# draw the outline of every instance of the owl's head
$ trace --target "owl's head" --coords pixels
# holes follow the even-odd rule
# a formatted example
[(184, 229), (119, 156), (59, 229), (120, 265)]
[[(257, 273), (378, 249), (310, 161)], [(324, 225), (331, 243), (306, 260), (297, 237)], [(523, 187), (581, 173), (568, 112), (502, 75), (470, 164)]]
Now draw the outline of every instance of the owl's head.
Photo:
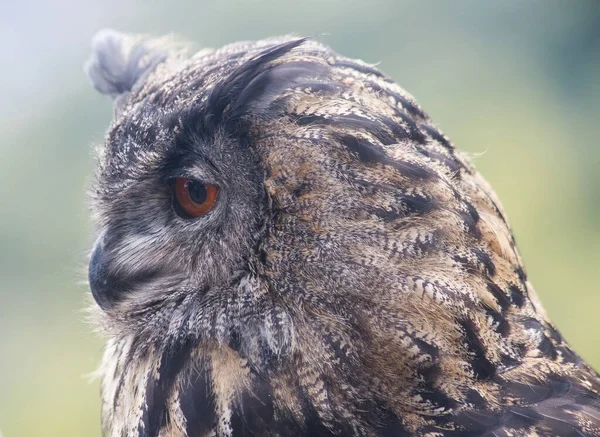
[[(105, 30), (94, 39), (94, 54), (86, 67), (96, 89), (115, 98), (115, 117), (99, 157), (97, 178), (93, 191), (93, 209), (101, 232), (90, 259), (89, 278), (94, 299), (106, 314), (124, 320), (124, 329), (142, 329), (155, 317), (165, 320), (163, 311), (210, 295), (223, 300), (248, 277), (270, 277), (285, 270), (285, 289), (298, 282), (337, 282), (339, 276), (352, 277), (352, 257), (365, 264), (377, 235), (416, 215), (427, 215), (436, 200), (423, 193), (424, 184), (437, 177), (435, 171), (413, 159), (413, 140), (424, 144), (429, 140), (418, 128), (413, 119), (421, 120), (425, 117), (411, 99), (377, 71), (364, 64), (341, 59), (321, 45), (301, 39), (270, 40), (254, 44), (238, 44), (184, 59), (180, 52), (171, 51), (158, 41), (144, 40)], [(395, 158), (384, 149), (395, 143), (411, 152)], [(267, 283), (265, 289), (282, 290), (282, 284)], [(386, 102), (377, 96), (383, 91), (391, 93)], [(330, 265), (336, 277), (326, 274)], [(369, 278), (355, 278), (357, 285)]]
[[(510, 311), (536, 313), (510, 230), (494, 193), (429, 120), (411, 96), (373, 66), (341, 56), (311, 40), (289, 38), (237, 44), (187, 57), (156, 42), (105, 31), (96, 38), (88, 72), (97, 90), (114, 98), (115, 116), (100, 154), (92, 205), (99, 231), (89, 264), (89, 282), (103, 328), (111, 338), (105, 359), (103, 388), (105, 425), (116, 435), (128, 427), (141, 426), (151, 436), (180, 417), (182, 423), (195, 423), (207, 432), (216, 427), (234, 427), (235, 416), (253, 407), (244, 392), (271, 406), (270, 420), (285, 420), (304, 430), (315, 420), (329, 432), (356, 432), (397, 424), (403, 414), (446, 414), (468, 395), (473, 380), (490, 377), (524, 352), (507, 331)], [(185, 408), (191, 391), (204, 400), (202, 421)], [(203, 380), (204, 396), (194, 392), (197, 379)], [(267, 421), (244, 425), (258, 431)]]

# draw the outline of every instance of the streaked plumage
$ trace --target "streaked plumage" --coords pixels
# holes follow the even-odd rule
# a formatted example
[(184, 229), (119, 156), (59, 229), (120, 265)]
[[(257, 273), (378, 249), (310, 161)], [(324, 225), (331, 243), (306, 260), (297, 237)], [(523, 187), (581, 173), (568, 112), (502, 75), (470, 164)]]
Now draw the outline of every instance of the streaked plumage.
[[(115, 98), (115, 117), (100, 155), (92, 205), (100, 234), (90, 262), (90, 283), (95, 300), (95, 319), (108, 338), (102, 368), (103, 428), (108, 436), (283, 436), (600, 436), (600, 377), (571, 350), (547, 318), (528, 281), (506, 217), (493, 191), (466, 159), (433, 124), (411, 96), (375, 67), (343, 57), (315, 41), (289, 38), (240, 43), (188, 57), (150, 41), (135, 40), (111, 31), (98, 35), (88, 72), (98, 90)], [(221, 187), (214, 209), (195, 220), (176, 216), (168, 181), (175, 176), (201, 180)]]

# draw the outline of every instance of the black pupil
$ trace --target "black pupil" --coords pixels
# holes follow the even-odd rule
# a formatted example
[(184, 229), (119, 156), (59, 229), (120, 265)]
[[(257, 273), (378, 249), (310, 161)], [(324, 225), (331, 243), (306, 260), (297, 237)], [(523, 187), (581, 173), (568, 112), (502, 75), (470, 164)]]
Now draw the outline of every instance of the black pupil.
[(187, 184), (187, 188), (191, 199), (194, 203), (198, 204), (202, 204), (206, 201), (207, 197), (207, 193), (205, 185), (201, 182), (193, 181), (189, 181)]

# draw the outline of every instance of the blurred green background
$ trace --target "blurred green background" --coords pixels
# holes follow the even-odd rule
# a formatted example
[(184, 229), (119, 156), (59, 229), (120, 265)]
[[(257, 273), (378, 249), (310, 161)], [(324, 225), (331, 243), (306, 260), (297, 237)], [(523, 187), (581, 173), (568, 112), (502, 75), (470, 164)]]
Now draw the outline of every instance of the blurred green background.
[(94, 164), (90, 146), (100, 143), (111, 116), (111, 102), (94, 92), (81, 70), (94, 32), (103, 27), (155, 34), (174, 32), (194, 42), (196, 47), (215, 47), (240, 39), (253, 39), (286, 33), (317, 36), (340, 52), (376, 64), (411, 92), (457, 146), (476, 155), (476, 164), (500, 196), (509, 215), (530, 277), (551, 317), (574, 347), (593, 365), (600, 369), (599, 264), (600, 254), (600, 1), (411, 1), (348, 1), (306, 0), (302, 2), (247, 1), (173, 1), (109, 0), (94, 3), (75, 0), (2, 2), (0, 38), (4, 42), (0, 63), (0, 188), (2, 203), (0, 211), (0, 428), (5, 436), (99, 436), (99, 387), (86, 376), (97, 367), (103, 343), (84, 322), (86, 252), (93, 240), (85, 194)]

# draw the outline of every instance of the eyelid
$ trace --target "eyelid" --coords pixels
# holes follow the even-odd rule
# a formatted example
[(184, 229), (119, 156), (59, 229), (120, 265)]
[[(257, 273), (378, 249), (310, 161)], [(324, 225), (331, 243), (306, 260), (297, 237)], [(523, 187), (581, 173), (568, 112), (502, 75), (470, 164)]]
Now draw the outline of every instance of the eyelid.
[(174, 183), (175, 179), (180, 178), (189, 179), (214, 185), (221, 186), (211, 175), (204, 172), (192, 171), (181, 169), (168, 174), (164, 177), (162, 182), (168, 185)]

